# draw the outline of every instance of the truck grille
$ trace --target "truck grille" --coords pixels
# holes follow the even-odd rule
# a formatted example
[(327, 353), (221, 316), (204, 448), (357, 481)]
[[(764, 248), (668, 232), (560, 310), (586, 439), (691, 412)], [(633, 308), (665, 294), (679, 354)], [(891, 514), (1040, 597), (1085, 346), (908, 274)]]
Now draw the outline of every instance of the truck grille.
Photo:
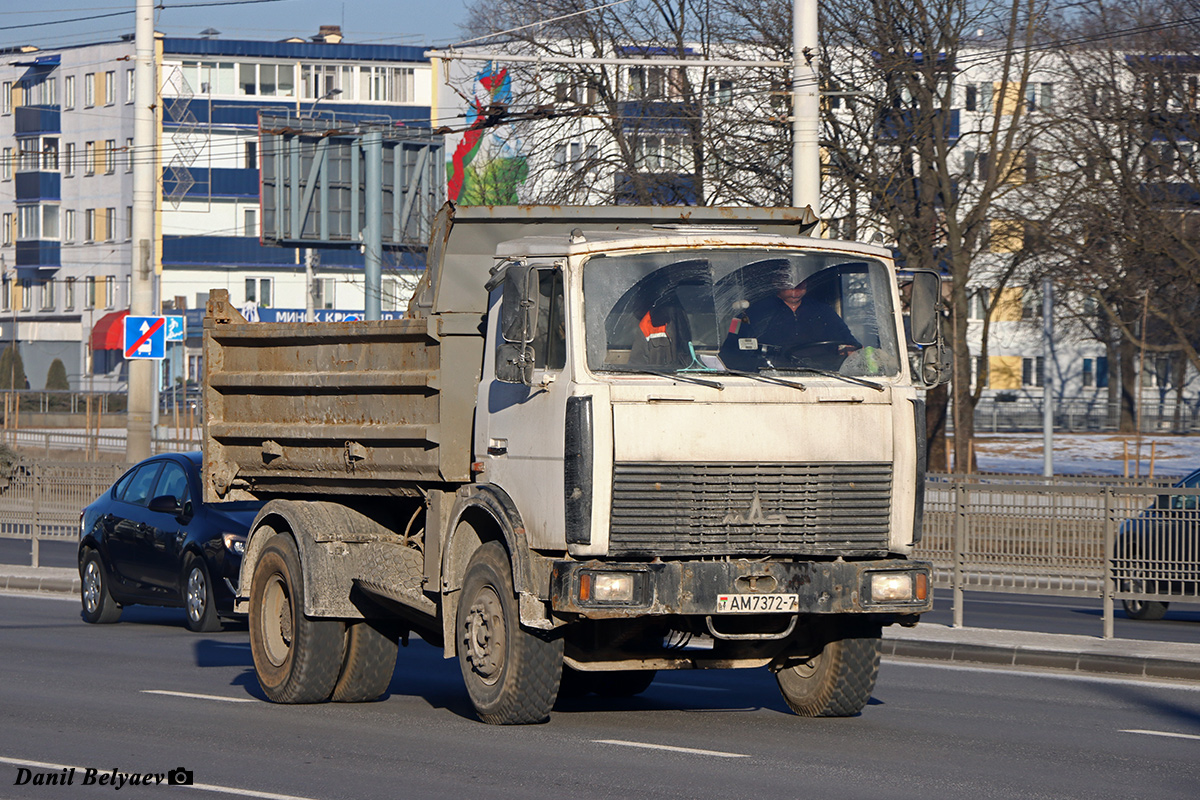
[(886, 554), (888, 548), (892, 474), (891, 463), (815, 464), (780, 463), (766, 464), (644, 463), (623, 462), (615, 465), (609, 556), (736, 555), (772, 554), (870, 556)]

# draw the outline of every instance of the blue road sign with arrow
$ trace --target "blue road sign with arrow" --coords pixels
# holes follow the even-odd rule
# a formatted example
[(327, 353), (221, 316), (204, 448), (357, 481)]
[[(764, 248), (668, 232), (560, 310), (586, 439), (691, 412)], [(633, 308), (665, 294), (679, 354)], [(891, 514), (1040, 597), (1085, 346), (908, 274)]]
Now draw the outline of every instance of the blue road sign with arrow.
[(124, 333), (123, 350), (125, 359), (165, 359), (166, 327), (166, 318), (162, 316), (152, 317), (143, 317), (125, 316), (124, 321)]

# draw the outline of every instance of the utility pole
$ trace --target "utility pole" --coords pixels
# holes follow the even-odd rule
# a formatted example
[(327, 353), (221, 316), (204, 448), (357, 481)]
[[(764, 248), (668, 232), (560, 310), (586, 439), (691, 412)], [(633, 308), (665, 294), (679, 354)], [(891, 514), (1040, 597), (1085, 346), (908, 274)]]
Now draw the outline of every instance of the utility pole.
[(362, 137), (362, 145), (365, 156), (365, 228), (363, 232), (364, 257), (365, 320), (381, 320), (382, 218), (382, 131), (376, 126), (365, 131)]
[(793, 0), (792, 130), (793, 136), (792, 167), (793, 171), (792, 206), (799, 207), (810, 206), (817, 217), (821, 215), (820, 198), (821, 170), (819, 146), (819, 85), (818, 81), (819, 51), (818, 28), (818, 0)]
[[(134, 130), (133, 152), (132, 261), (130, 291), (130, 314), (134, 316), (150, 316), (155, 313), (154, 206), (156, 184), (155, 117), (157, 86), (154, 49), (153, 0), (136, 0)], [(148, 359), (130, 359), (128, 366), (127, 460), (134, 462), (150, 457), (154, 388), (154, 378), (159, 369), (158, 363)]]

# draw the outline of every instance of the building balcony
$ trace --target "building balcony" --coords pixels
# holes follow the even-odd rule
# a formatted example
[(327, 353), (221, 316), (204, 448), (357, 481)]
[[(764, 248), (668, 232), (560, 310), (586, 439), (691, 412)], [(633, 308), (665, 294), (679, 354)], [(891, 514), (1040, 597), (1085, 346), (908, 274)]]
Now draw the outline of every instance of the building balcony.
[(14, 175), (14, 183), (15, 203), (32, 203), (44, 201), (61, 201), (61, 177), (58, 172), (40, 171), (18, 172)]
[(49, 135), (61, 134), (61, 114), (59, 105), (43, 106), (31, 106), (18, 107), (14, 109), (14, 132), (16, 136)]
[(23, 278), (28, 277), (46, 278), (61, 267), (61, 245), (59, 241), (41, 240), (18, 240), (15, 244), (15, 265), (18, 271), (18, 275)]

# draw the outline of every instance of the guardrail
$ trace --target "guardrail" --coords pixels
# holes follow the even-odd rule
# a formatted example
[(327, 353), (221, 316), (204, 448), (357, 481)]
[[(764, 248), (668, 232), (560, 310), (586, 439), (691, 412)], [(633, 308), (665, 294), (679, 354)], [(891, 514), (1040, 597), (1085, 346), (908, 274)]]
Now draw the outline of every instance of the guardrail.
[(934, 562), (934, 586), (953, 591), (953, 625), (963, 625), (963, 591), (970, 590), (1102, 599), (1103, 637), (1113, 637), (1114, 601), (1139, 601), (1143, 605), (1200, 599), (1200, 489), (1169, 489), (1160, 481), (1096, 480), (1090, 485), (1072, 480), (934, 476), (927, 482), (924, 533), (914, 556)]
[[(27, 450), (39, 450), (49, 459), (53, 452), (74, 451), (88, 454), (93, 460), (98, 453), (124, 453), (126, 449), (126, 430), (111, 428), (112, 432), (90, 432), (68, 429), (11, 429), (0, 429), (0, 442)], [(200, 449), (202, 432), (197, 428), (168, 429), (174, 435), (166, 436), (155, 435), (152, 440), (153, 453), (191, 451)]]
[[(1162, 481), (1110, 478), (1044, 478), (1028, 476), (932, 475), (927, 482), (923, 537), (914, 555), (934, 563), (934, 587), (952, 591), (954, 625), (963, 625), (963, 592), (968, 590), (1100, 599), (1103, 606), (1103, 637), (1112, 638), (1115, 601), (1139, 601), (1151, 617), (1162, 602), (1200, 602), (1200, 489), (1171, 489)], [(117, 479), (127, 467), (122, 464), (21, 461), (5, 484), (0, 480), (0, 537), (32, 540), (32, 566), (38, 566), (40, 541), (76, 539), (79, 512)]]

